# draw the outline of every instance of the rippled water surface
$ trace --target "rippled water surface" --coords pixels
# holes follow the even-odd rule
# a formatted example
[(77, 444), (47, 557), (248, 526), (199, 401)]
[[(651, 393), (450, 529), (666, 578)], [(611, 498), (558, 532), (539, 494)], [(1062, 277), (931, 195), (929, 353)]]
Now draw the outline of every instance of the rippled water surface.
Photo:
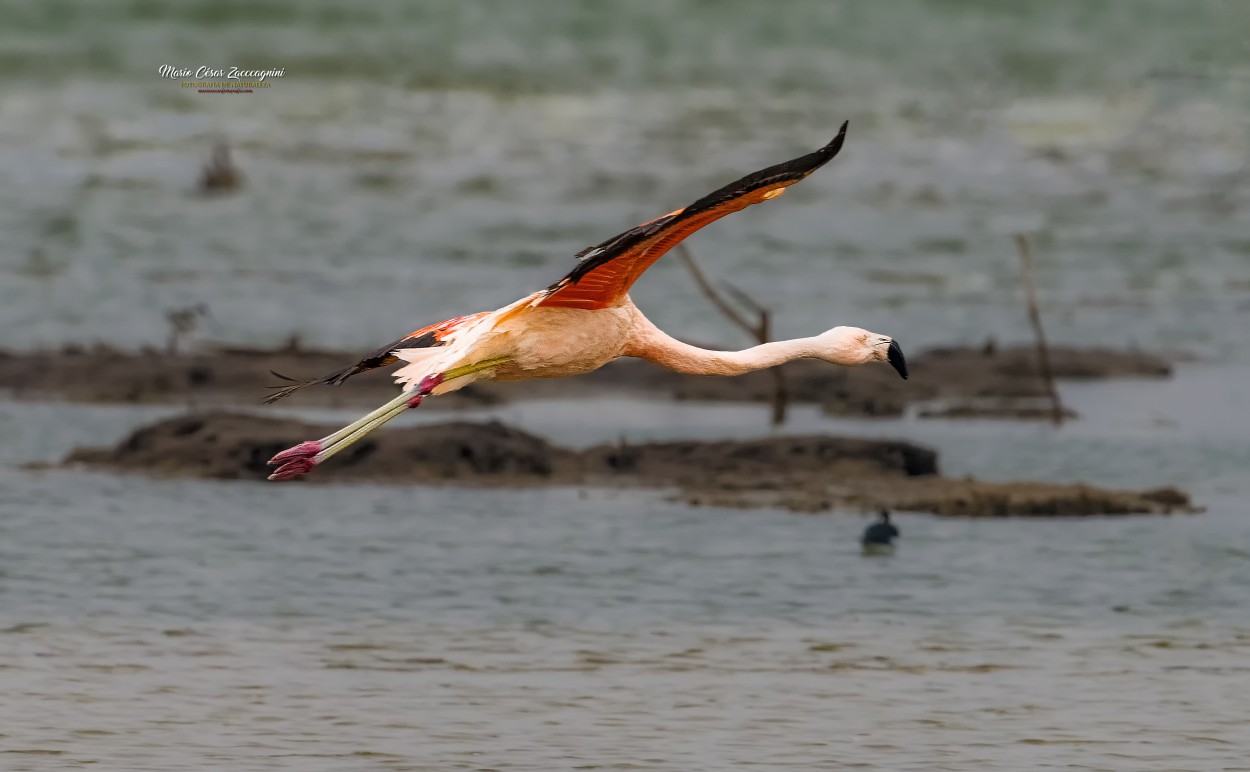
[[(0, 471), (0, 693), (0, 743), (9, 769), (117, 768), (470, 769), (817, 767), (888, 769), (1049, 768), (1116, 769), (1233, 769), (1243, 765), (1250, 623), (1250, 530), (1244, 409), (1227, 397), (1227, 384), (1244, 380), (1243, 370), (1193, 367), (1168, 384), (1107, 385), (1065, 388), (1068, 403), (1090, 418), (1063, 428), (914, 421), (839, 422), (800, 411), (795, 429), (919, 437), (944, 451), (946, 472), (999, 478), (1094, 479), (1113, 485), (1184, 484), (1210, 509), (1205, 515), (1072, 521), (954, 520), (902, 515), (903, 546), (892, 558), (863, 558), (855, 543), (863, 518), (684, 508), (658, 494), (568, 490), (520, 491), (153, 481), (76, 472)], [(765, 432), (762, 408), (606, 402), (571, 413), (542, 403), (503, 408), (507, 419), (574, 444), (602, 434), (604, 416), (628, 411), (638, 419), (631, 438)], [(57, 457), (76, 443), (110, 440), (168, 410), (0, 403), (7, 461)], [(1196, 398), (1181, 408), (1177, 391)]]
[[(711, 274), (732, 279), (777, 310), (778, 333), (795, 336), (847, 322), (894, 334), (909, 347), (1026, 335), (1012, 233), (1031, 232), (1048, 330), (1056, 341), (1179, 351), (1200, 357), (1170, 381), (1064, 386), (1082, 420), (1063, 427), (917, 421), (834, 421), (803, 407), (787, 430), (906, 437), (938, 447), (946, 474), (1189, 489), (1207, 513), (1166, 518), (970, 521), (900, 515), (904, 543), (892, 558), (863, 558), (855, 543), (863, 518), (683, 508), (660, 493), (216, 484), (24, 469), (179, 409), (0, 403), (0, 770), (445, 769), (1246, 769), (1250, 665), (1250, 175), (1250, 5), (1237, 2), (1034, 3), (946, 2), (625, 3), (72, 2), (17, 0), (0, 6), (0, 324), (5, 348), (108, 339), (127, 346), (162, 342), (166, 309), (205, 302), (204, 338), (272, 344), (299, 330), (310, 343), (371, 348), (425, 322), (505, 303), (562, 275), (578, 249), (689, 202), (737, 176), (823, 144), (845, 118), (852, 122), (843, 156), (779, 200), (720, 222), (689, 242)], [(607, 401), (505, 405), (494, 414), (563, 442), (766, 433), (763, 408)], [(690, 338), (734, 343), (679, 268), (660, 261), (633, 293), (656, 322)], [(156, 77), (159, 65), (284, 67), (288, 76), (254, 95), (199, 95)], [(236, 195), (206, 199), (192, 192), (199, 165), (216, 137), (229, 138), (248, 181)]]
[[(0, 322), (13, 346), (104, 336), (128, 344), (149, 342), (165, 307), (204, 301), (216, 317), (205, 332), (222, 339), (277, 342), (295, 329), (326, 345), (376, 346), (415, 326), (508, 302), (565, 274), (573, 254), (639, 222), (673, 210), (748, 172), (821, 146), (847, 118), (852, 128), (842, 157), (778, 201), (722, 221), (689, 242), (709, 266), (775, 306), (780, 334), (797, 336), (845, 322), (890, 332), (913, 347), (962, 339), (1025, 335), (1012, 233), (1035, 233), (1039, 284), (1052, 312), (1052, 338), (1250, 355), (1242, 331), (1250, 318), (1250, 235), (1245, 216), (1250, 187), (1250, 53), (1244, 45), (1250, 6), (1237, 2), (1041, 3), (1022, 10), (997, 2), (910, 2), (883, 8), (848, 2), (663, 2), (634, 4), (401, 2), (56, 2), (17, 0), (0, 11), (0, 52), (18, 75), (0, 82), (0, 276)], [(662, 261), (637, 287), (636, 300), (660, 323), (706, 341), (725, 338), (720, 318), (696, 302), (681, 268)], [(252, 95), (199, 95), (155, 74), (161, 63), (217, 66), (221, 59), (248, 67), (284, 67), (287, 77)], [(207, 199), (191, 194), (201, 162), (218, 136), (231, 140), (248, 182), (239, 195)]]

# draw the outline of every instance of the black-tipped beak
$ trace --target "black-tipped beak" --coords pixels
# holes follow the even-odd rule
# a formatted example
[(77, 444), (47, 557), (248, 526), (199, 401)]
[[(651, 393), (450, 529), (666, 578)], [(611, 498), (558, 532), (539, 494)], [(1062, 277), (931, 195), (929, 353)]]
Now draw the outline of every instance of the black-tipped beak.
[(891, 340), (887, 352), (888, 362), (898, 373), (902, 379), (906, 380), (908, 377), (908, 372), (906, 362), (902, 351), (897, 342)]

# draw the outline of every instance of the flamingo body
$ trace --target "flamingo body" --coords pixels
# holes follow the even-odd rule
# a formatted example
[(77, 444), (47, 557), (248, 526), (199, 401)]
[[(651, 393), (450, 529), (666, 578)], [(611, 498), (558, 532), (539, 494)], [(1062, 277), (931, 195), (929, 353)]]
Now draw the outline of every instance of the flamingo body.
[(580, 253), (581, 264), (561, 280), (498, 310), (462, 316), (419, 329), (371, 353), (353, 365), (319, 379), (281, 387), (265, 401), (272, 402), (310, 384), (339, 384), (358, 373), (404, 361), (394, 375), (403, 392), (395, 399), (327, 437), (302, 443), (274, 456), (269, 462), (279, 467), (269, 479), (291, 479), (308, 473), (312, 468), (406, 410), (419, 406), (426, 397), (452, 392), (482, 378), (506, 381), (570, 376), (590, 372), (621, 356), (640, 357), (685, 374), (733, 376), (807, 357), (852, 367), (875, 361), (889, 362), (904, 379), (908, 376), (902, 351), (891, 337), (844, 325), (812, 337), (767, 343), (741, 351), (711, 351), (673, 339), (649, 321), (628, 297), (629, 286), (656, 260), (690, 234), (721, 217), (776, 196), (835, 157), (847, 132), (845, 123), (834, 140), (820, 150), (751, 174), (683, 208), (634, 228)]
[[(499, 364), (442, 383), (431, 392), (434, 396), (456, 390), (474, 381), (486, 378), (503, 381), (565, 377), (595, 370), (621, 355), (630, 339), (640, 313), (630, 302), (594, 311), (584, 309), (532, 307), (533, 296), (511, 306), (472, 320), (448, 336), (452, 343), (444, 348), (405, 349), (396, 352), (397, 357), (409, 363), (395, 372), (396, 381), (405, 386), (413, 386), (431, 372), (441, 372), (485, 360), (500, 359)], [(516, 305), (524, 306), (519, 313)]]

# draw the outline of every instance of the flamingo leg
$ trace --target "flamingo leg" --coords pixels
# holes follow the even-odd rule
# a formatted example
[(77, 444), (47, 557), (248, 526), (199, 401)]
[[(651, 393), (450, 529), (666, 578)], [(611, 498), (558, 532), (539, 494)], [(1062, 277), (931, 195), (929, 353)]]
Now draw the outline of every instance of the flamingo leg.
[(319, 463), (326, 460), (405, 411), (419, 405), (423, 395), (412, 395), (405, 393), (399, 398), (383, 406), (322, 440), (323, 449), (314, 456), (315, 463)]
[(318, 440), (307, 441), (279, 453), (269, 460), (269, 465), (279, 467), (269, 476), (268, 480), (282, 480), (295, 479), (309, 473), (314, 466), (326, 460), (407, 410), (416, 407), (440, 385), (449, 381), (492, 368), (502, 363), (506, 358), (499, 357), (461, 366), (427, 376), (414, 389), (404, 392), (394, 399), (344, 427)]

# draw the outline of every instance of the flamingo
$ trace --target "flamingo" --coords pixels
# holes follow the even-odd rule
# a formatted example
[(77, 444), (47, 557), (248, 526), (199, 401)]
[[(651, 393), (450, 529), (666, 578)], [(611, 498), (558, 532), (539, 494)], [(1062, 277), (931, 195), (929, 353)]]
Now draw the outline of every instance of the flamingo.
[(502, 381), (573, 376), (592, 371), (619, 357), (638, 357), (685, 374), (731, 376), (776, 366), (800, 358), (817, 358), (836, 365), (855, 366), (878, 361), (888, 362), (905, 380), (908, 372), (902, 351), (892, 337), (842, 325), (815, 336), (761, 344), (741, 351), (706, 350), (678, 341), (656, 327), (632, 302), (627, 291), (649, 266), (689, 235), (718, 219), (756, 203), (773, 199), (835, 157), (844, 142), (847, 126), (845, 122), (830, 143), (816, 151), (753, 173), (716, 191), (686, 207), (642, 224), (578, 254), (579, 263), (569, 274), (552, 285), (497, 310), (461, 316), (421, 328), (370, 353), (355, 364), (321, 378), (301, 382), (273, 373), (294, 384), (282, 386), (264, 400), (269, 404), (311, 384), (339, 385), (356, 374), (402, 361), (407, 363), (393, 373), (402, 394), (373, 411), (321, 439), (304, 442), (272, 456), (270, 480), (295, 480), (407, 410), (418, 407), (426, 398), (452, 392), (484, 378)]

